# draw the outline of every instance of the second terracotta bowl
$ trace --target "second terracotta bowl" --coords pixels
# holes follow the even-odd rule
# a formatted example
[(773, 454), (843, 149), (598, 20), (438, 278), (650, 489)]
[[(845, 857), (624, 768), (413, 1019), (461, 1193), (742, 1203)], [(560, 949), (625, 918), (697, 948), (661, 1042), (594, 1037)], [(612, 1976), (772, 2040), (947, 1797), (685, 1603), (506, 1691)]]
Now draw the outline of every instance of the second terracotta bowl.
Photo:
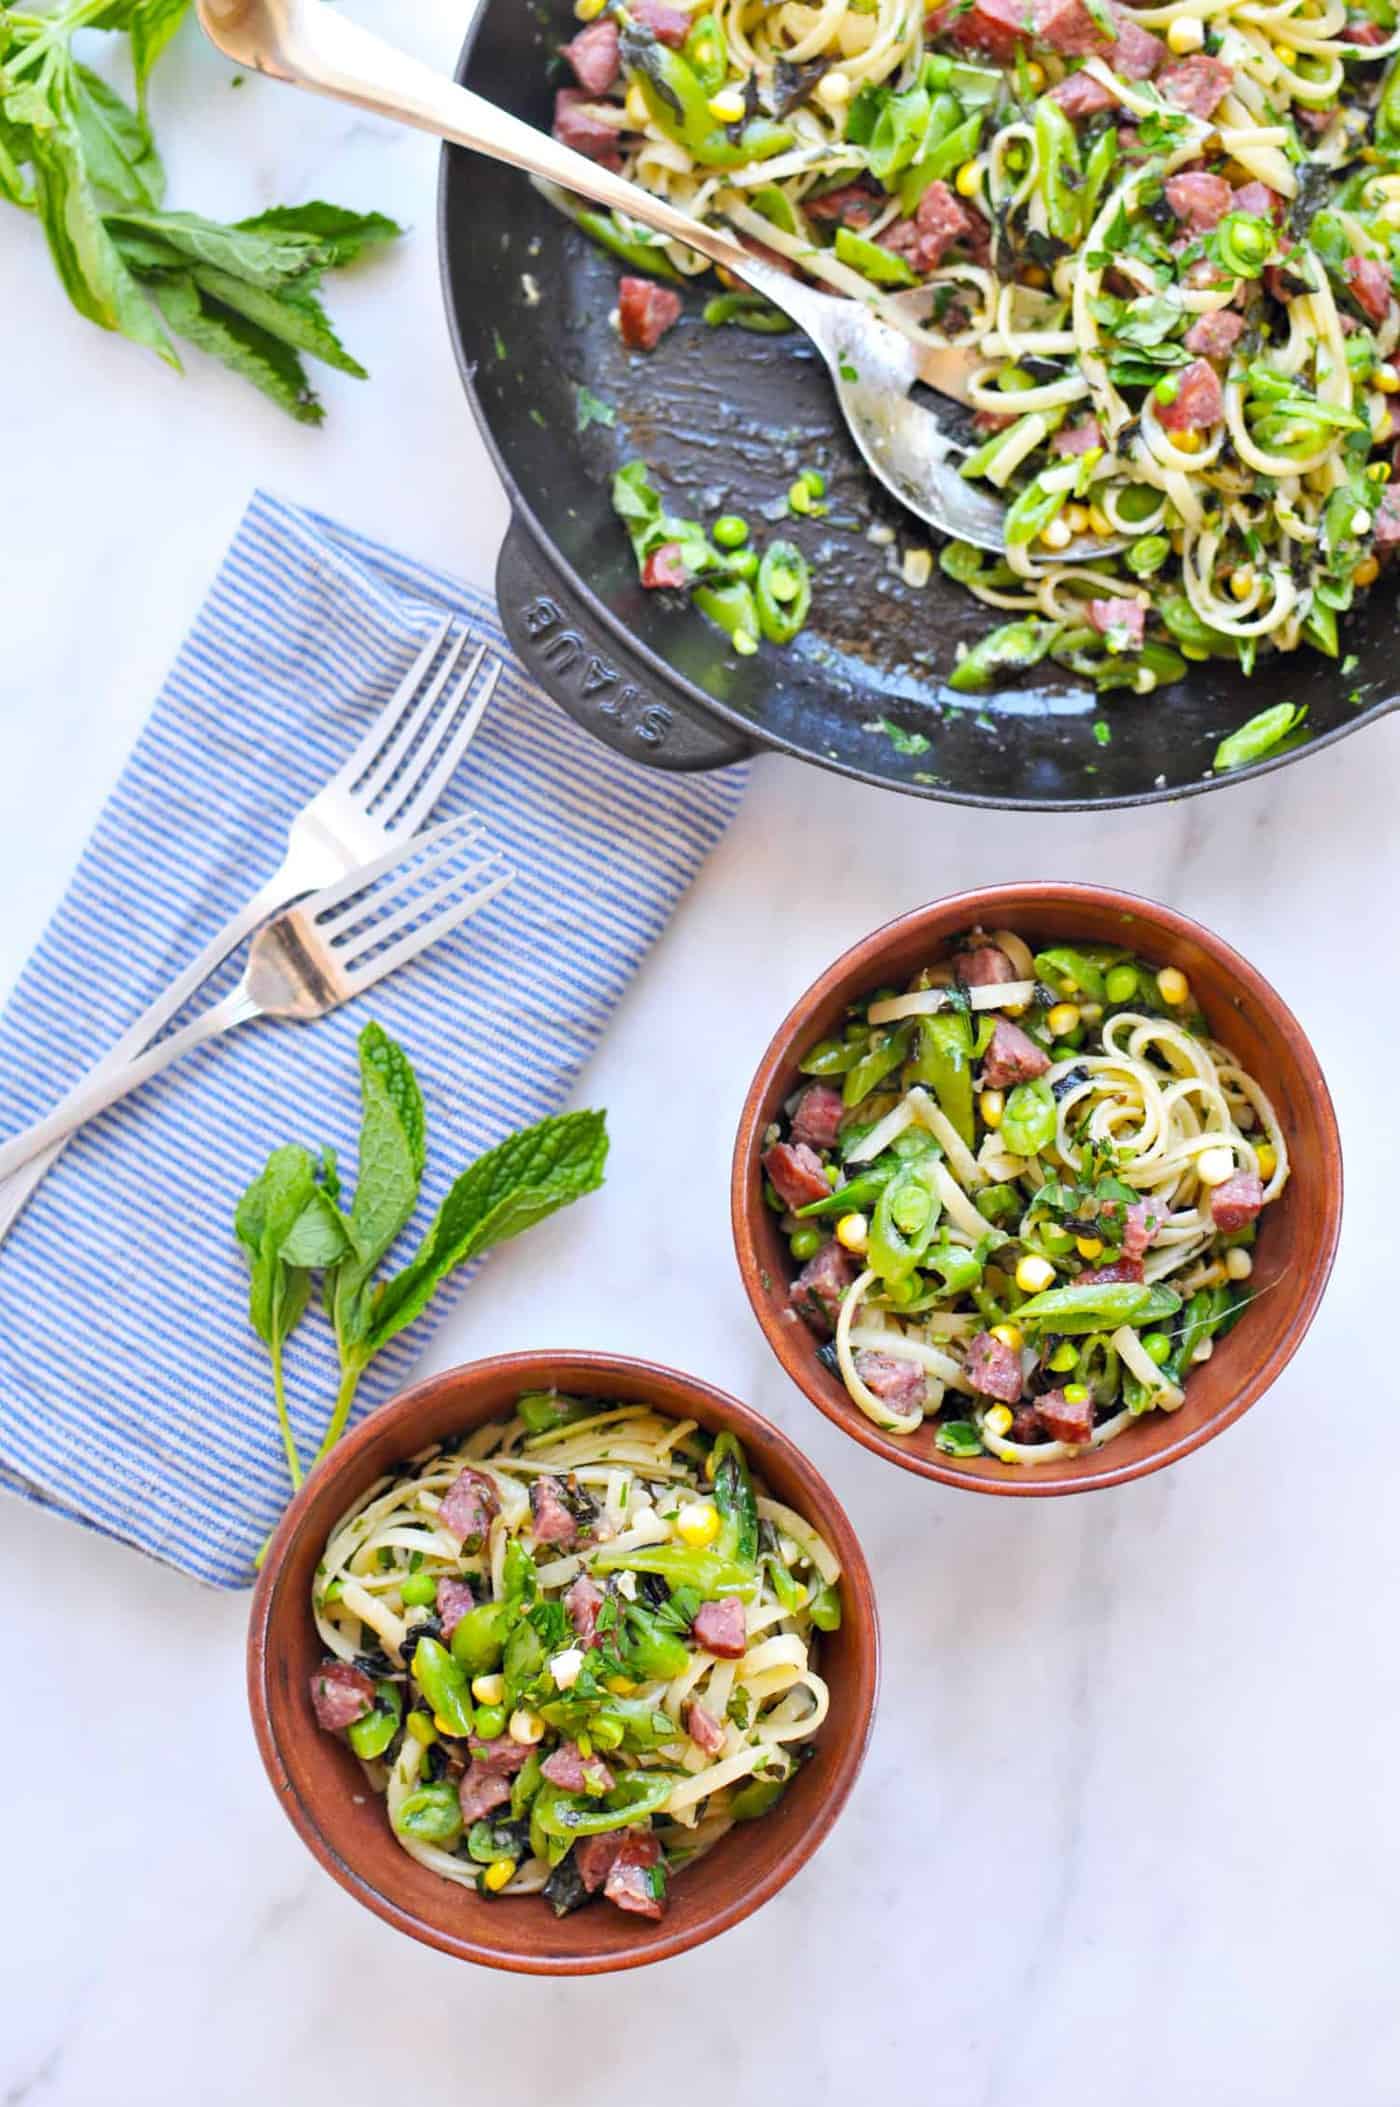
[[(865, 1757), (878, 1686), (879, 1632), (869, 1572), (851, 1524), (825, 1481), (786, 1436), (750, 1409), (700, 1380), (639, 1360), (586, 1352), (540, 1352), (499, 1357), (456, 1368), (412, 1387), (363, 1421), (313, 1474), (284, 1517), (272, 1541), (252, 1602), (248, 1650), (248, 1690), (260, 1753), (284, 1810), (321, 1866), (383, 1920), (447, 1954), (501, 1968), (555, 1976), (629, 1968), (682, 1952), (735, 1924), (775, 1894), (807, 1861), (835, 1822)], [(771, 1813), (735, 1829), (674, 1881), (665, 1917), (655, 1923), (600, 1902), (559, 1919), (539, 1896), (492, 1901), (439, 1877), (403, 1852), (390, 1830), (383, 1800), (369, 1790), (350, 1748), (316, 1726), (307, 1685), (324, 1652), (309, 1608), (313, 1576), (333, 1525), (375, 1480), (426, 1446), (509, 1414), (520, 1394), (543, 1387), (612, 1402), (646, 1401), (665, 1413), (736, 1432), (766, 1487), (820, 1530), (841, 1564), (842, 1626), (823, 1637), (820, 1666), (833, 1694), (829, 1713), (814, 1737), (814, 1750)]]
[[(1115, 1485), (1172, 1463), (1215, 1436), (1264, 1394), (1295, 1354), (1318, 1308), (1333, 1263), (1340, 1229), (1343, 1181), (1340, 1143), (1329, 1091), (1303, 1029), (1278, 994), (1247, 961), (1213, 933), (1167, 906), (1097, 886), (1047, 882), (1014, 884), (953, 895), (901, 916), (853, 946), (798, 1000), (773, 1037), (744, 1102), (732, 1169), (732, 1219), (740, 1272), (759, 1321), (784, 1368), (819, 1409), (867, 1448), (922, 1476), (984, 1493), (1029, 1496), (1070, 1493)], [(1175, 965), (1188, 975), (1212, 1032), (1233, 1050), (1274, 1102), (1287, 1141), (1293, 1170), (1283, 1193), (1261, 1218), (1252, 1284), (1259, 1297), (1189, 1380), (1185, 1404), (1174, 1413), (1151, 1412), (1105, 1447), (1042, 1466), (1009, 1466), (988, 1455), (964, 1460), (937, 1451), (933, 1421), (902, 1437), (871, 1423), (817, 1356), (817, 1339), (791, 1308), (787, 1292), (796, 1268), (777, 1220), (764, 1201), (760, 1161), (765, 1131), (803, 1078), (797, 1062), (812, 1045), (838, 1028), (848, 1005), (884, 985), (903, 986), (920, 969), (947, 954), (953, 938), (975, 926), (1012, 929), (1036, 949), (1055, 941), (1122, 944), (1156, 966)]]

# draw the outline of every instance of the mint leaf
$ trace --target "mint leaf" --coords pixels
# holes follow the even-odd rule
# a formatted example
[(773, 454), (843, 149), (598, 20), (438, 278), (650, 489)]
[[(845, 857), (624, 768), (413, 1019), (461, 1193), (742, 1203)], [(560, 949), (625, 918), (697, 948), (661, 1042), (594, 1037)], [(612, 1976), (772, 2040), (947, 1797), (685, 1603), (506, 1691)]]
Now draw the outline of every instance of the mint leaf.
[(83, 66), (74, 66), (72, 80), (72, 104), (74, 121), (92, 183), (105, 197), (120, 205), (138, 208), (159, 206), (164, 187), (164, 170), (145, 121), (100, 77)]
[(190, 275), (182, 274), (157, 278), (150, 285), (152, 299), (173, 332), (248, 381), (301, 423), (319, 424), (325, 414), (296, 352), (243, 317), (204, 296)]
[(463, 1173), (446, 1196), (417, 1254), (405, 1269), (386, 1283), (375, 1304), (368, 1344), (375, 1352), (415, 1320), (447, 1275), (487, 1249), (505, 1241), (602, 1184), (608, 1148), (605, 1114), (588, 1110), (551, 1117), (508, 1137)]
[(201, 291), (244, 317), (276, 340), (313, 356), (355, 378), (368, 378), (366, 371), (342, 346), (312, 287), (314, 276), (269, 290), (249, 283), (231, 273), (209, 266), (196, 266), (192, 274)]
[(397, 222), (380, 213), (359, 213), (317, 199), (298, 206), (275, 207), (234, 223), (241, 232), (301, 236), (318, 246), (326, 269), (342, 266), (354, 260), (365, 249), (399, 237), (405, 231)]
[(190, 262), (226, 272), (250, 286), (273, 290), (323, 265), (327, 258), (318, 243), (303, 234), (228, 226), (188, 212), (124, 211), (108, 217), (111, 231), (118, 240), (125, 231), (156, 237)]

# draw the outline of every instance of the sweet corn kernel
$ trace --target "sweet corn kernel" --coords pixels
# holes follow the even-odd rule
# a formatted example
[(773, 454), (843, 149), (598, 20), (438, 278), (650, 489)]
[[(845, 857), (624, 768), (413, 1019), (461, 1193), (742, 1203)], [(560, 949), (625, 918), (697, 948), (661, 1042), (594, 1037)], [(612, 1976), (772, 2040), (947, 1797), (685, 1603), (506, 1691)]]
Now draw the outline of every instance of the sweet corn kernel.
[(980, 163), (974, 160), (964, 163), (959, 170), (955, 179), (955, 190), (959, 196), (969, 199), (976, 197), (982, 188), (983, 176)]
[(508, 1885), (516, 1870), (515, 1862), (510, 1860), (497, 1860), (486, 1868), (483, 1878), (483, 1885), (492, 1893), (499, 1893)]
[(1031, 88), (1038, 93), (1045, 87), (1047, 77), (1044, 68), (1038, 61), (1031, 60), (1026, 67), (1026, 79)]
[(1174, 55), (1181, 56), (1200, 51), (1204, 44), (1204, 26), (1200, 19), (1194, 16), (1186, 16), (1172, 22), (1167, 31), (1167, 44)]
[(1057, 1039), (1065, 1037), (1077, 1028), (1081, 1020), (1081, 1012), (1076, 1004), (1065, 1002), (1052, 1006), (1047, 1014), (1046, 1025), (1053, 1037)]
[(1065, 1386), (1063, 1393), (1066, 1402), (1074, 1404), (1081, 1404), (1087, 1402), (1090, 1394), (1087, 1386), (1081, 1383), (1073, 1383)]
[(719, 1533), (720, 1519), (715, 1506), (708, 1502), (691, 1502), (682, 1506), (676, 1520), (676, 1532), (683, 1542), (694, 1548), (704, 1548), (713, 1542)]
[(1077, 1253), (1086, 1261), (1093, 1261), (1102, 1256), (1104, 1245), (1102, 1240), (1096, 1237), (1080, 1237), (1075, 1239)]
[(1111, 536), (1114, 530), (1110, 521), (1102, 509), (1097, 504), (1090, 504), (1089, 509), (1089, 527), (1093, 534), (1104, 539)]
[(1297, 51), (1293, 48), (1281, 43), (1273, 45), (1273, 54), (1279, 64), (1291, 70), (1295, 68), (1298, 57)]
[(625, 1696), (633, 1694), (639, 1686), (633, 1679), (621, 1674), (607, 1678), (607, 1687), (613, 1694)]
[(1048, 272), (1041, 266), (1032, 264), (1024, 267), (1021, 273), (1022, 280), (1028, 286), (1037, 290), (1046, 288), (1050, 282)]
[(1011, 1429), (1013, 1414), (1007, 1406), (998, 1404), (992, 1407), (984, 1414), (983, 1423), (985, 1430), (995, 1436), (1003, 1436)]
[(1048, 1364), (1052, 1372), (1064, 1373), (1078, 1365), (1079, 1351), (1071, 1341), (1064, 1341), (1053, 1353)]
[(574, 12), (577, 19), (583, 22), (593, 21), (601, 15), (608, 0), (575, 0)]
[(1221, 1186), (1234, 1174), (1235, 1162), (1233, 1151), (1228, 1147), (1212, 1147), (1203, 1151), (1196, 1160), (1196, 1170), (1199, 1181), (1209, 1187)]
[(1039, 1294), (1051, 1286), (1055, 1278), (1055, 1271), (1049, 1261), (1039, 1255), (1027, 1254), (1018, 1263), (1015, 1276), (1017, 1288), (1028, 1296)]
[(1008, 1323), (992, 1327), (991, 1336), (1014, 1353), (1020, 1353), (1024, 1346), (1024, 1336), (1020, 1328), (1013, 1324)]
[(1373, 556), (1365, 559), (1355, 567), (1352, 576), (1352, 582), (1356, 587), (1363, 588), (1371, 585), (1378, 578), (1380, 566), (1377, 559)]
[(1272, 1179), (1277, 1169), (1277, 1156), (1274, 1147), (1270, 1143), (1265, 1143), (1257, 1150), (1257, 1164), (1259, 1177), (1266, 1183)]
[(1087, 532), (1090, 524), (1088, 508), (1084, 504), (1072, 503), (1067, 505), (1062, 515), (1072, 534), (1076, 536)]
[(1046, 547), (1056, 551), (1066, 548), (1073, 539), (1073, 532), (1067, 519), (1061, 514), (1052, 519), (1043, 530), (1039, 538)]
[(536, 1745), (543, 1737), (546, 1723), (539, 1714), (523, 1707), (512, 1712), (508, 1725), (508, 1736), (520, 1745)]
[(472, 1681), (471, 1686), (472, 1695), (478, 1702), (488, 1705), (498, 1705), (503, 1701), (505, 1694), (505, 1678), (500, 1672), (476, 1676)]
[(1380, 461), (1369, 464), (1366, 470), (1367, 478), (1378, 484), (1385, 485), (1390, 479), (1392, 471), (1390, 462)]
[(1380, 391), (1387, 394), (1400, 393), (1400, 375), (1391, 365), (1381, 365), (1373, 377), (1373, 385)]
[(407, 1732), (423, 1746), (431, 1746), (437, 1739), (437, 1729), (427, 1713), (421, 1710), (414, 1710), (409, 1713), (406, 1723)]
[(837, 1223), (835, 1233), (837, 1241), (847, 1250), (857, 1255), (865, 1252), (868, 1241), (868, 1220), (862, 1213), (852, 1213), (841, 1217)]
[(742, 87), (734, 84), (729, 84), (709, 98), (707, 106), (710, 114), (720, 123), (728, 124), (738, 122), (745, 115), (746, 101)]
[(1000, 1090), (988, 1089), (980, 1093), (978, 1105), (979, 1112), (984, 1124), (990, 1129), (996, 1129), (1000, 1126), (1004, 1113), (1004, 1095)]
[(1193, 455), (1201, 451), (1204, 443), (1201, 433), (1195, 430), (1178, 430), (1171, 433), (1171, 442), (1178, 451)]
[(816, 93), (819, 99), (830, 107), (843, 105), (850, 99), (851, 87), (849, 76), (839, 69), (832, 69), (825, 74), (817, 85)]
[(1225, 1254), (1224, 1263), (1228, 1278), (1233, 1281), (1241, 1281), (1249, 1278), (1253, 1270), (1253, 1260), (1250, 1251), (1243, 1247), (1234, 1247)]
[(1237, 567), (1233, 572), (1230, 579), (1230, 590), (1233, 597), (1238, 601), (1246, 600), (1255, 588), (1256, 580), (1252, 566), (1245, 564)]
[(1186, 1005), (1190, 998), (1190, 985), (1186, 975), (1178, 968), (1168, 967), (1158, 972), (1156, 979), (1158, 990), (1164, 1002), (1174, 1007)]
[(650, 113), (644, 97), (638, 85), (634, 82), (628, 86), (624, 103), (624, 113), (632, 128), (641, 129), (648, 125)]

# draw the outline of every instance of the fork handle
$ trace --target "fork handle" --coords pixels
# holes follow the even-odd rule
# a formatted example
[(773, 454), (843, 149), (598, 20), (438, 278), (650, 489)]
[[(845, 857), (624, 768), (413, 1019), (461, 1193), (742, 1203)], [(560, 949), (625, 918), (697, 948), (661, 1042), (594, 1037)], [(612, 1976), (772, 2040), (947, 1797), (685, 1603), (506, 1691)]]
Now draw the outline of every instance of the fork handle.
[[(293, 874), (288, 863), (263, 885), (133, 1022), (70, 1095), (103, 1077), (125, 1071), (128, 1062), (145, 1048), (224, 960), (260, 926), (306, 888)], [(63, 1138), (30, 1159), (10, 1177), (0, 1173), (0, 1242), (61, 1153), (69, 1131)]]
[(61, 1144), (77, 1127), (146, 1082), (197, 1046), (261, 1014), (261, 1008), (242, 981), (233, 991), (189, 1023), (134, 1060), (96, 1071), (70, 1093), (49, 1114), (0, 1146), (0, 1177), (6, 1177), (55, 1143)]

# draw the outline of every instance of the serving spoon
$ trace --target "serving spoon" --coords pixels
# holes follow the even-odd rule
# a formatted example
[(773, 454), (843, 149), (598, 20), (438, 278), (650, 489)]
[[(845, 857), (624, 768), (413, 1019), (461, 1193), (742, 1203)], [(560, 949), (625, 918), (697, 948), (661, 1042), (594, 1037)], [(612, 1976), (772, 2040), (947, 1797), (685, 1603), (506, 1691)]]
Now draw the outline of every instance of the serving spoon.
[(783, 311), (811, 339), (827, 366), (842, 414), (869, 469), (902, 504), (939, 531), (1000, 554), (1004, 549), (1004, 507), (959, 476), (956, 464), (966, 451), (910, 392), (916, 383), (967, 404), (969, 376), (982, 361), (965, 349), (934, 346), (882, 319), (858, 300), (815, 290), (750, 252), (726, 230), (706, 225), (340, 17), (322, 0), (198, 0), (199, 20), (216, 47), (241, 66), (439, 135), (616, 211), (702, 254)]

